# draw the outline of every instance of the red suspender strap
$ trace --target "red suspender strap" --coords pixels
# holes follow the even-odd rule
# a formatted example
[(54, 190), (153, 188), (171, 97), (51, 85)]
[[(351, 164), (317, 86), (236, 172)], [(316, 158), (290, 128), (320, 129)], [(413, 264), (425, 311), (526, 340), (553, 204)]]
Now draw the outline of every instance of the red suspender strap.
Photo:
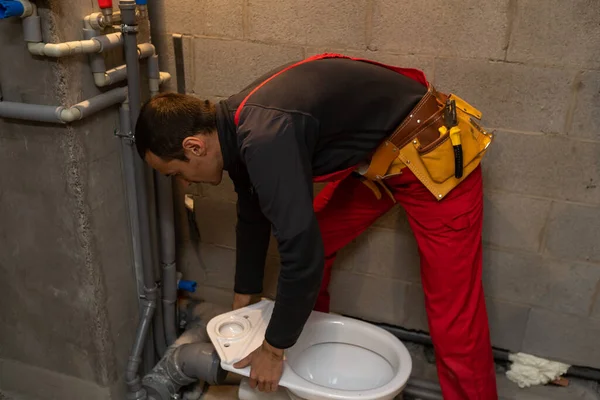
[(234, 116), (234, 122), (236, 126), (238, 125), (241, 112), (248, 99), (258, 90), (268, 82), (283, 73), (297, 66), (311, 61), (328, 58), (344, 58), (359, 61), (367, 62), (387, 68), (404, 75), (419, 82), (427, 87), (428, 83), (425, 76), (422, 71), (416, 69), (402, 68), (388, 65), (367, 59), (351, 57), (334, 53), (323, 53), (308, 58), (298, 62), (283, 69), (262, 82), (251, 91), (243, 100), (240, 104)]

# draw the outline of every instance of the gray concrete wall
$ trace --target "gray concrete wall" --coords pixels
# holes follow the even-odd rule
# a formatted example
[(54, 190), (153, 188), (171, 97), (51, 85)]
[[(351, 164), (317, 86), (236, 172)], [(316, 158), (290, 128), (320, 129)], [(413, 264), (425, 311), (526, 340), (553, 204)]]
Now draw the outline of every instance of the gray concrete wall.
[[(497, 139), (485, 161), (485, 254), (484, 277), (493, 342), (498, 347), (600, 368), (600, 296), (600, 94), (600, 27), (597, 22), (600, 6), (597, 1), (517, 0), (448, 2), (439, 0), (283, 1), (254, 0), (200, 1), (166, 1), (163, 38), (171, 45), (169, 34), (184, 34), (186, 81), (189, 94), (216, 99), (227, 97), (269, 68), (322, 51), (338, 51), (407, 67), (422, 68), (438, 88), (465, 97), (484, 112), (484, 126), (496, 132)], [(341, 253), (333, 276), (333, 310), (414, 329), (427, 330), (416, 247), (402, 210), (396, 208)], [(235, 196), (229, 181), (221, 187), (190, 188), (196, 199), (196, 218), (202, 241), (195, 247), (182, 215), (181, 266), (188, 278), (200, 281), (199, 294), (211, 300), (230, 304), (235, 258), (234, 248)], [(274, 294), (278, 254), (272, 245), (267, 266), (267, 294)], [(176, 73), (171, 58), (169, 70)], [(341, 295), (344, 288), (353, 296)]]
[[(0, 294), (0, 391), (14, 392), (40, 399), (124, 399), (123, 373), (137, 323), (137, 298), (128, 226), (128, 218), (121, 172), (121, 158), (118, 139), (113, 136), (113, 130), (119, 126), (117, 106), (85, 120), (65, 126), (0, 119)], [(55, 105), (70, 105), (101, 93), (94, 85), (86, 56), (76, 56), (55, 60), (31, 56), (25, 48), (20, 19), (0, 20), (0, 84), (4, 100), (8, 101)], [(73, 1), (37, 1), (43, 21), (45, 41), (52, 42), (82, 39), (82, 18), (93, 11), (92, 2)]]

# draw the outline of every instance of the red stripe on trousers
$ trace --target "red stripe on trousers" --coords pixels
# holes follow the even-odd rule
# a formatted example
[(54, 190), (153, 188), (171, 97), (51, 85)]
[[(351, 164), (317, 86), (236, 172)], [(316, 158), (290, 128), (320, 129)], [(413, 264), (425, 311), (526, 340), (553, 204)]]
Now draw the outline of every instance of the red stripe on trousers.
[[(479, 167), (441, 201), (436, 200), (415, 176), (405, 168), (402, 174), (386, 181), (396, 200), (405, 209), (410, 226), (416, 239), (420, 256), (420, 268), (429, 328), (436, 354), (437, 369), (444, 399), (449, 400), (479, 399), (492, 400), (497, 399), (496, 384), (487, 315), (481, 278), (482, 270), (482, 238), (483, 200), (481, 168)], [(328, 312), (330, 299), (328, 291), (332, 267), (338, 251), (362, 233), (381, 216), (392, 208), (393, 202), (384, 195), (378, 201), (368, 188), (352, 175), (343, 180), (330, 183), (315, 197), (314, 206), (324, 242), (325, 252), (325, 267), (322, 285), (315, 310)], [(407, 304), (394, 306), (411, 307)], [(380, 307), (390, 307), (386, 303)]]

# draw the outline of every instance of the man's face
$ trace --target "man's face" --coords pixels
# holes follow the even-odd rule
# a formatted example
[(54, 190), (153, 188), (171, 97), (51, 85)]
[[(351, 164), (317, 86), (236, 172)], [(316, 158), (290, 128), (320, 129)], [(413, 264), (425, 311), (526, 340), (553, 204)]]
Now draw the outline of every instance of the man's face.
[(191, 137), (185, 139), (183, 144), (184, 150), (187, 160), (172, 159), (167, 161), (149, 151), (146, 153), (145, 160), (149, 165), (163, 175), (176, 177), (188, 184), (195, 183), (205, 183), (217, 185), (221, 182), (223, 173), (223, 164), (218, 139), (215, 141), (216, 135), (206, 136), (205, 134)]

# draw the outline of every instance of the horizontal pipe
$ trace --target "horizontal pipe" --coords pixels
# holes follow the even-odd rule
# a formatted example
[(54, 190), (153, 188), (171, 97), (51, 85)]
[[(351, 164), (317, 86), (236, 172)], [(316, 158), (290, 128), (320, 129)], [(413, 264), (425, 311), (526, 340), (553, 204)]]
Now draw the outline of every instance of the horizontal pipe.
[(118, 46), (122, 44), (122, 37), (121, 33), (112, 33), (107, 35), (98, 36), (88, 40), (74, 41), (59, 43), (37, 43), (29, 42), (27, 46), (30, 53), (36, 55), (54, 57), (60, 57), (77, 54), (85, 54), (102, 52)]
[(42, 122), (63, 123), (59, 117), (60, 107), (56, 106), (41, 105), (12, 102), (2, 101), (0, 104), (0, 117)]
[[(127, 97), (127, 90), (126, 86), (121, 88), (117, 88), (79, 103), (71, 107), (71, 109), (78, 109), (81, 115), (76, 119), (82, 119), (111, 106), (122, 103)], [(66, 120), (65, 120), (65, 122), (71, 122)]]
[(60, 43), (42, 43), (40, 42), (36, 43), (28, 42), (28, 49), (32, 54), (36, 55), (54, 57), (61, 57), (69, 55), (86, 53), (94, 53), (99, 52), (102, 48), (101, 43), (93, 39), (88, 40), (75, 41)]
[[(416, 332), (385, 324), (375, 323), (369, 322), (388, 331), (401, 340), (429, 346), (433, 346), (431, 338), (428, 334), (420, 332)], [(600, 381), (600, 370), (588, 367), (574, 366), (570, 366), (565, 375), (589, 380)], [(493, 348), (493, 357), (496, 361), (503, 362), (509, 362), (509, 352), (501, 349)]]
[(122, 103), (127, 97), (127, 87), (117, 88), (84, 101), (76, 104), (70, 107), (57, 106), (39, 105), (4, 101), (0, 102), (0, 117), (42, 122), (63, 123), (71, 122), (85, 118), (101, 110), (116, 104)]
[(94, 73), (94, 80), (97, 86), (101, 87), (106, 86), (125, 80), (127, 77), (126, 65), (122, 65), (117, 67), (102, 73), (103, 72), (98, 72)]

